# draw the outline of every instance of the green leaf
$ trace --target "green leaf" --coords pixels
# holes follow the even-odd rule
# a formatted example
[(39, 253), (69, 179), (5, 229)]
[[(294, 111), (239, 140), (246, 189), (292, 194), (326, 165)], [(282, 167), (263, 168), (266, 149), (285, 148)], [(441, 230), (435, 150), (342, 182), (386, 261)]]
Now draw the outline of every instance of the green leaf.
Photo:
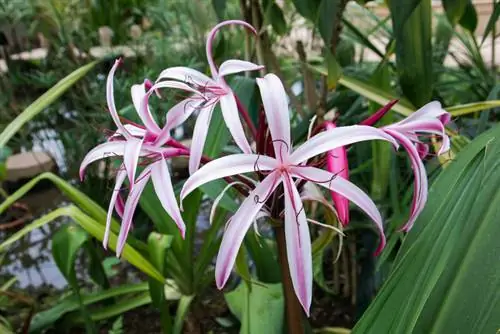
[(438, 177), (431, 187), (426, 207), (407, 236), (394, 263), (393, 269), (387, 281), (354, 329), (353, 333), (494, 333), (498, 330), (498, 315), (500, 311), (500, 260), (498, 262), (500, 225), (498, 219), (500, 211), (500, 127), (498, 125), (467, 145)]
[(457, 24), (460, 19), (461, 19), (465, 12), (466, 7), (469, 1), (470, 0), (442, 0), (442, 3), (446, 13), (446, 15), (451, 24), (453, 25)]
[(7, 126), (0, 135), (0, 147), (4, 147), (7, 143), (16, 133), (21, 127), (32, 119), (52, 103), (67, 90), (90, 71), (99, 61), (94, 61), (77, 69), (61, 80), (41, 96), (29, 106), (11, 122)]
[(468, 30), (472, 33), (476, 30), (478, 23), (478, 18), (476, 10), (474, 6), (471, 1), (472, 0), (468, 0), (467, 7), (466, 5), (465, 11), (459, 22), (461, 26)]
[(490, 100), (492, 101), (477, 102), (461, 105), (450, 107), (445, 108), (453, 117), (465, 115), (473, 113), (480, 111), (498, 107), (500, 107), (500, 100)]
[[(400, 84), (404, 94), (415, 106), (420, 107), (429, 102), (432, 96), (433, 83), (432, 60), (432, 52), (431, 1), (429, 0), (423, 1), (390, 1), (391, 16), (393, 21), (393, 28), (396, 44), (396, 62)], [(407, 16), (406, 13), (412, 13)]]
[[(149, 258), (151, 262), (160, 273), (165, 274), (165, 268), (166, 256), (167, 252), (171, 245), (173, 237), (169, 235), (166, 235), (155, 232), (152, 232), (148, 238)], [(165, 300), (164, 283), (158, 282), (157, 280), (150, 278), (149, 281), (150, 292), (153, 304), (155, 307), (160, 308), (162, 307)]]
[(52, 254), (55, 262), (59, 269), (70, 285), (78, 300), (82, 316), (85, 321), (86, 333), (97, 333), (96, 329), (87, 311), (82, 299), (78, 282), (76, 277), (75, 268), (75, 263), (78, 252), (88, 240), (88, 235), (84, 230), (77, 226), (73, 225), (63, 225), (54, 235), (52, 239)]
[[(80, 208), (86, 213), (96, 220), (105, 224), (107, 212), (89, 197), (74, 187), (64, 180), (52, 173), (47, 172), (39, 175), (32, 179), (7, 198), (0, 205), (0, 213), (4, 212), (10, 206), (21, 198), (37, 184), (41, 181), (46, 180), (51, 181), (69, 200)], [(119, 231), (119, 226), (117, 222), (113, 220), (112, 223), (112, 229), (115, 233)]]
[[(47, 328), (53, 324), (64, 315), (70, 312), (76, 311), (79, 307), (78, 298), (74, 295), (64, 298), (52, 307), (36, 314), (33, 318), (30, 324), (29, 333), (37, 333)], [(83, 302), (86, 306), (103, 301), (107, 299), (129, 294), (135, 294), (139, 292), (146, 292), (148, 288), (147, 283), (140, 283), (138, 284), (129, 284), (116, 287), (103, 291), (96, 292), (86, 296), (83, 296)]]
[(292, 0), (293, 4), (294, 4), (296, 9), (299, 14), (308, 19), (311, 21), (316, 22), (317, 17), (318, 9), (322, 1), (323, 0)]
[(174, 323), (173, 334), (181, 334), (182, 332), (183, 324), (191, 303), (194, 298), (194, 296), (182, 296), (180, 300), (179, 301)]
[(334, 29), (337, 25), (337, 21), (339, 18), (339, 11), (343, 0), (322, 0), (319, 6), (318, 13), (318, 29), (324, 41), (326, 48), (330, 48), (332, 38)]
[(265, 21), (263, 22), (269, 22), (272, 26), (274, 31), (279, 35), (283, 35), (287, 33), (287, 24), (283, 12), (279, 6), (278, 6), (274, 0), (263, 0), (264, 15)]
[(267, 283), (276, 283), (281, 281), (281, 274), (276, 254), (276, 249), (272, 243), (274, 242), (262, 236), (258, 236), (251, 228), (247, 233), (244, 241), (250, 255), (256, 266), (257, 276), (260, 281)]
[(151, 297), (147, 291), (135, 297), (122, 301), (121, 302), (108, 307), (104, 307), (97, 310), (93, 310), (91, 313), (91, 318), (95, 321), (99, 321), (123, 314), (131, 310), (151, 303)]
[(241, 321), (241, 334), (279, 333), (283, 333), (284, 315), (284, 300), (283, 291), (281, 283), (275, 284), (265, 284), (260, 282), (252, 285), (251, 292), (246, 284), (241, 284), (234, 290), (224, 295), (229, 308), (234, 315)]
[(330, 49), (326, 49), (325, 52), (325, 58), (328, 71), (327, 80), (327, 85), (329, 90), (331, 90), (335, 89), (339, 80), (342, 75), (342, 69), (340, 65), (338, 63), (335, 57), (329, 50)]
[(483, 33), (483, 37), (481, 43), (481, 47), (488, 36), (493, 30), (500, 16), (500, 1), (496, 1), (494, 5), (494, 8), (486, 26), (485, 30)]
[[(104, 231), (104, 226), (98, 223), (93, 219), (85, 214), (75, 206), (71, 205), (65, 207), (59, 208), (39, 218), (15, 233), (3, 242), (0, 245), (0, 251), (4, 251), (9, 246), (31, 231), (48, 223), (58, 218), (66, 216), (71, 218), (87, 231), (90, 234), (100, 241), (103, 241)], [(146, 274), (162, 282), (166, 279), (157, 271), (147, 259), (142, 256), (140, 252), (133, 248), (128, 242), (128, 241), (121, 256), (133, 265)], [(114, 232), (110, 232), (110, 249), (115, 250), (117, 241), (117, 237)]]
[(224, 16), (226, 9), (227, 4), (227, 0), (212, 0), (212, 5), (217, 16), (218, 21), (222, 21), (224, 20)]

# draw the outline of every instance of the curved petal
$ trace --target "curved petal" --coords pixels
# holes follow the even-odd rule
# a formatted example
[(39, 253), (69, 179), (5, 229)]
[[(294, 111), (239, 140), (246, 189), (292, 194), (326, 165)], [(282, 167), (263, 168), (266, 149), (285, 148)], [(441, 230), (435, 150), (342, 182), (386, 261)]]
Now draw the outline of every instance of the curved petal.
[[(146, 134), (146, 129), (145, 129), (134, 124), (124, 124), (124, 127), (129, 134), (134, 137), (139, 137), (141, 138), (145, 136)], [(119, 129), (110, 137), (113, 138), (116, 136), (123, 136), (123, 134)]]
[(374, 222), (380, 234), (380, 242), (375, 254), (378, 254), (385, 246), (386, 241), (384, 236), (382, 218), (375, 204), (365, 192), (349, 181), (321, 169), (313, 167), (300, 166), (298, 167), (291, 167), (292, 176), (312, 182), (338, 193), (355, 204), (367, 214)]
[(385, 130), (391, 135), (398, 140), (408, 153), (413, 171), (414, 175), (414, 190), (411, 208), (410, 211), (410, 216), (406, 224), (404, 224), (401, 230), (406, 231), (410, 230), (424, 207), (427, 200), (428, 192), (428, 182), (425, 167), (420, 158), (419, 152), (412, 142), (402, 134), (392, 130)]
[(140, 155), (143, 142), (143, 139), (130, 138), (125, 144), (124, 153), (124, 165), (127, 172), (128, 177), (131, 188), (133, 187), (138, 161)]
[(87, 153), (87, 154), (82, 161), (80, 167), (79, 171), (80, 179), (83, 180), (84, 172), (87, 166), (91, 163), (97, 160), (103, 159), (108, 157), (119, 156), (123, 156), (125, 148), (125, 141), (115, 141), (111, 142), (106, 142), (97, 146)]
[(142, 103), (146, 95), (146, 82), (142, 84), (136, 84), (131, 87), (131, 93), (134, 106), (137, 112), (143, 123), (150, 132), (157, 133), (161, 130), (160, 129), (157, 124), (154, 120), (151, 113), (149, 106), (146, 101), (145, 105)]
[(233, 175), (258, 171), (267, 171), (275, 169), (278, 165), (276, 160), (267, 156), (261, 156), (253, 154), (233, 154), (216, 159), (206, 164), (190, 176), (185, 183), (181, 192), (181, 201), (191, 192), (202, 185), (211, 181)]
[(259, 65), (246, 61), (232, 59), (228, 60), (221, 64), (218, 75), (219, 77), (223, 77), (227, 75), (248, 71), (253, 71), (261, 69), (265, 67), (263, 65)]
[(185, 224), (182, 217), (177, 203), (168, 168), (166, 161), (161, 157), (160, 160), (152, 165), (151, 174), (152, 182), (156, 193), (164, 209), (174, 221), (180, 230), (183, 239), (185, 236)]
[(290, 128), (290, 124), (287, 97), (281, 80), (275, 74), (268, 74), (263, 78), (256, 79), (260, 91), (268, 124), (270, 130), (276, 157), (285, 159), (291, 152)]
[(448, 112), (442, 108), (441, 103), (437, 101), (432, 101), (419, 109), (401, 121), (395, 124), (402, 124), (413, 121), (417, 120), (428, 119), (433, 119), (438, 118), (444, 125), (450, 120), (450, 116)]
[(211, 105), (203, 107), (200, 111), (194, 127), (190, 151), (189, 164), (188, 162), (189, 173), (192, 174), (198, 169), (201, 160), (210, 122), (215, 104), (211, 104)]
[(237, 212), (233, 215), (223, 236), (217, 257), (215, 273), (216, 277), (217, 288), (222, 289), (228, 279), (234, 264), (240, 246), (247, 231), (254, 221), (265, 202), (265, 200), (276, 188), (279, 182), (279, 176), (278, 172), (274, 172), (269, 175), (260, 183), (256, 187), (243, 202)]
[(157, 83), (161, 80), (166, 79), (173, 79), (182, 81), (191, 85), (195, 85), (204, 86), (208, 84), (212, 85), (216, 85), (213, 79), (198, 71), (187, 67), (172, 67), (166, 69), (162, 71), (156, 81)]
[(387, 128), (395, 130), (401, 133), (410, 135), (420, 133), (429, 133), (438, 135), (442, 137), (442, 144), (438, 154), (442, 154), (450, 149), (450, 141), (448, 136), (445, 131), (444, 126), (440, 119), (434, 118), (436, 119), (429, 119), (415, 120), (410, 122), (400, 123), (396, 125), (389, 125)]
[(117, 242), (116, 253), (118, 257), (120, 257), (126, 242), (127, 237), (131, 226), (134, 213), (139, 201), (140, 196), (150, 177), (151, 169), (149, 165), (139, 176), (137, 181), (131, 189), (128, 197), (125, 204), (124, 213), (121, 226), (120, 231)]
[(111, 226), (111, 222), (113, 210), (118, 199), (120, 190), (127, 175), (125, 170), (121, 169), (116, 176), (116, 180), (112, 195), (110, 201), (108, 210), (107, 215), (105, 231), (103, 241), (103, 246), (106, 250), (109, 240), (109, 234)]
[(194, 111), (199, 110), (204, 101), (205, 100), (192, 98), (187, 98), (174, 106), (167, 112), (165, 125), (155, 140), (154, 145), (161, 146), (165, 144), (170, 137), (170, 131), (183, 123)]
[(237, 145), (243, 152), (249, 154), (253, 152), (246, 138), (244, 130), (240, 120), (237, 106), (233, 92), (228, 93), (220, 98), (220, 105), (223, 117), (226, 124), (234, 140)]
[(203, 97), (203, 94), (196, 89), (192, 87), (186, 83), (178, 81), (167, 80), (165, 81), (161, 81), (154, 84), (148, 92), (143, 100), (143, 105), (147, 105), (149, 98), (153, 93), (159, 89), (164, 88), (171, 88), (184, 90), (194, 94), (200, 95), (198, 96)]
[(116, 109), (114, 97), (114, 90), (113, 81), (116, 70), (121, 63), (121, 59), (117, 59), (114, 64), (108, 75), (106, 85), (106, 96), (108, 108), (112, 118), (119, 131), (123, 134), (124, 137), (128, 138), (130, 135), (126, 130), (122, 123), (121, 123), (119, 115)]
[(218, 30), (222, 27), (228, 25), (241, 25), (246, 27), (252, 31), (256, 36), (257, 34), (255, 28), (246, 22), (239, 20), (228, 20), (220, 23), (215, 26), (209, 33), (207, 38), (206, 49), (207, 60), (213, 77), (216, 78), (218, 75), (216, 66), (213, 59), (212, 50), (213, 41)]
[(368, 126), (352, 125), (354, 126), (337, 127), (337, 128), (325, 131), (318, 134), (308, 140), (292, 153), (289, 160), (291, 164), (298, 164), (307, 160), (312, 157), (330, 150), (362, 141), (375, 140), (384, 140), (392, 143), (396, 148), (400, 145), (393, 138), (382, 130)]
[(312, 298), (312, 262), (311, 243), (308, 224), (301, 199), (298, 191), (293, 181), (289, 175), (283, 175), (285, 211), (285, 220), (284, 224), (287, 256), (290, 273), (295, 293), (307, 316), (309, 316), (309, 311)]

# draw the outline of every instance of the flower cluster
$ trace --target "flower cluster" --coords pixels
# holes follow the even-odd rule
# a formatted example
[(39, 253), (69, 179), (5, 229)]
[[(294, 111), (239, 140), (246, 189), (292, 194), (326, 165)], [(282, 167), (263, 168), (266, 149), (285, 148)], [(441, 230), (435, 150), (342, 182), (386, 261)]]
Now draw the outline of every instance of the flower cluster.
[[(290, 128), (290, 116), (286, 93), (279, 78), (272, 73), (256, 79), (263, 105), (262, 123), (257, 131), (237, 97), (223, 77), (239, 72), (261, 70), (262, 66), (239, 60), (228, 60), (217, 68), (212, 57), (212, 42), (219, 29), (226, 25), (241, 25), (256, 33), (248, 23), (233, 20), (220, 23), (209, 33), (206, 53), (212, 77), (186, 67), (176, 67), (165, 69), (154, 83), (148, 81), (132, 87), (131, 92), (133, 104), (143, 124), (122, 123), (115, 106), (113, 92), (113, 78), (121, 60), (116, 61), (107, 78), (107, 100), (109, 111), (117, 127), (116, 132), (104, 143), (91, 150), (83, 160), (80, 172), (81, 177), (89, 164), (99, 159), (114, 156), (123, 156), (123, 161), (116, 177), (116, 182), (109, 206), (104, 243), (107, 247), (111, 218), (114, 210), (123, 219), (116, 249), (118, 256), (123, 249), (140, 196), (149, 178), (163, 207), (177, 225), (183, 237), (185, 232), (185, 227), (171, 181), (167, 160), (176, 156), (188, 156), (190, 176), (181, 190), (180, 201), (197, 188), (219, 178), (229, 179), (250, 173), (256, 176), (253, 186), (228, 224), (221, 243), (216, 263), (216, 282), (219, 289), (224, 286), (229, 277), (246, 232), (258, 217), (267, 216), (284, 224), (287, 257), (294, 290), (304, 310), (308, 315), (312, 296), (312, 272), (311, 243), (308, 224), (300, 193), (305, 183), (309, 182), (329, 190), (340, 222), (345, 225), (349, 223), (349, 201), (358, 206), (375, 224), (380, 233), (380, 241), (377, 253), (385, 246), (382, 218), (375, 204), (366, 193), (348, 180), (347, 146), (361, 141), (382, 140), (391, 143), (396, 150), (400, 145), (408, 152), (415, 177), (414, 195), (409, 218), (402, 230), (409, 231), (425, 204), (427, 197), (427, 179), (422, 159), (430, 149), (418, 138), (422, 133), (442, 136), (441, 154), (449, 148), (449, 140), (443, 128), (450, 118), (437, 101), (430, 103), (402, 121), (380, 128), (372, 126), (393, 104), (387, 106), (360, 125), (338, 127), (335, 123), (326, 122), (318, 133), (297, 147), (293, 145)], [(225, 123), (241, 153), (229, 155), (210, 161), (202, 156), (212, 113), (218, 103)], [(152, 116), (148, 101), (153, 94), (164, 88), (181, 89), (190, 95), (166, 113), (165, 123), (161, 128)], [(190, 148), (185, 147), (170, 137), (170, 131), (190, 117), (196, 110), (198, 114)], [(253, 150), (244, 128), (244, 124), (257, 140)], [(120, 193), (127, 178), (129, 185), (128, 197), (124, 200)], [(135, 176), (139, 163), (145, 166), (140, 174)]]

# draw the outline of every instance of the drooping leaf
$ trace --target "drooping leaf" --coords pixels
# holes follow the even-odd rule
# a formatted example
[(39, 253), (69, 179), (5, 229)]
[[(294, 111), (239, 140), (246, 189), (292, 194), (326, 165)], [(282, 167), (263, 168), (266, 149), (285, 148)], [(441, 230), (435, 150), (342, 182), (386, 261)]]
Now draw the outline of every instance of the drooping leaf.
[(273, 29), (278, 35), (282, 35), (286, 34), (287, 30), (287, 25), (282, 9), (278, 6), (274, 0), (263, 0), (263, 5), (265, 22), (272, 24)]
[(500, 213), (500, 127), (498, 125), (467, 145), (438, 177), (431, 187), (426, 207), (403, 243), (388, 279), (370, 306), (354, 329), (353, 333), (493, 333), (498, 330), (498, 315), (500, 311), (500, 262), (498, 258), (500, 247), (497, 236), (500, 232), (498, 221)]
[(464, 14), (465, 12), (466, 7), (469, 1), (470, 0), (442, 0), (442, 3), (446, 13), (446, 15), (451, 24), (455, 25), (456, 24), (457, 24)]
[(474, 33), (477, 27), (478, 23), (478, 16), (475, 8), (471, 0), (468, 0), (465, 10), (465, 11), (461, 18), (459, 22), (461, 26), (468, 30), (472, 33)]
[(4, 147), (7, 143), (16, 133), (25, 124), (36, 116), (53, 102), (67, 90), (90, 71), (99, 61), (94, 61), (77, 69), (61, 80), (36, 100), (29, 106), (11, 122), (7, 126), (0, 134), (0, 147)]
[(318, 9), (322, 1), (323, 0), (292, 0), (298, 13), (313, 22), (316, 22), (317, 17)]

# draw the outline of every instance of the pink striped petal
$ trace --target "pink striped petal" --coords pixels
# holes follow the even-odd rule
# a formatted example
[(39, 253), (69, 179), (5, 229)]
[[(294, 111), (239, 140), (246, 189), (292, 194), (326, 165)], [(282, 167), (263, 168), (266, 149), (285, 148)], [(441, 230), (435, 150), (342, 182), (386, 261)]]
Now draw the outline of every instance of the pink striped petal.
[(379, 232), (380, 238), (380, 242), (375, 254), (378, 254), (385, 246), (386, 240), (384, 235), (382, 218), (376, 206), (367, 194), (351, 182), (326, 171), (313, 167), (299, 166), (301, 167), (291, 167), (292, 176), (314, 183), (336, 192), (355, 204), (367, 214), (374, 222)]
[(191, 145), (190, 152), (189, 164), (188, 166), (190, 174), (193, 174), (199, 167), (201, 160), (210, 122), (215, 104), (212, 104), (208, 106), (201, 109), (194, 127)]
[(401, 124), (417, 120), (428, 119), (433, 119), (437, 118), (445, 124), (450, 120), (450, 116), (448, 112), (442, 108), (441, 103), (437, 101), (432, 101), (410, 115), (398, 123)]
[(109, 236), (111, 225), (112, 216), (113, 210), (117, 202), (118, 197), (124, 181), (127, 175), (125, 170), (121, 169), (116, 176), (116, 180), (112, 195), (110, 201), (108, 210), (107, 215), (105, 231), (103, 241), (103, 246), (106, 250), (108, 245), (109, 240)]
[(182, 81), (191, 85), (204, 86), (208, 85), (213, 86), (217, 85), (213, 79), (198, 71), (187, 67), (173, 67), (165, 69), (161, 72), (156, 82), (158, 83), (160, 80), (167, 79), (173, 79)]
[(225, 123), (229, 130), (234, 140), (237, 145), (243, 152), (249, 154), (253, 152), (246, 138), (244, 130), (240, 120), (237, 106), (233, 92), (228, 93), (220, 98), (220, 105)]
[(83, 180), (85, 170), (88, 165), (93, 162), (102, 159), (110, 157), (119, 156), (123, 156), (125, 148), (125, 141), (114, 141), (112, 142), (106, 142), (97, 146), (90, 151), (86, 155), (81, 163), (79, 171), (80, 179)]
[(124, 165), (127, 172), (128, 177), (131, 188), (134, 183), (135, 176), (138, 163), (138, 160), (140, 155), (143, 142), (143, 139), (130, 138), (125, 144), (124, 153)]
[(142, 104), (146, 96), (146, 82), (140, 85), (136, 84), (131, 87), (131, 93), (134, 106), (137, 112), (143, 123), (150, 132), (157, 133), (161, 130), (160, 129), (157, 124), (154, 120), (151, 113), (148, 103)]
[[(438, 135), (442, 137), (442, 144), (438, 154), (442, 154), (450, 149), (450, 141), (448, 136), (445, 131), (444, 126), (440, 119), (428, 119), (416, 120), (409, 122), (409, 121), (402, 123), (397, 123), (394, 125), (390, 125), (386, 127), (395, 130), (401, 133), (410, 135), (417, 133), (427, 133), (434, 134)], [(408, 138), (414, 141), (416, 141), (412, 138)]]
[(106, 96), (108, 108), (112, 118), (115, 124), (123, 136), (127, 138), (131, 136), (126, 130), (120, 120), (119, 114), (116, 109), (114, 97), (114, 90), (113, 81), (116, 70), (121, 63), (121, 59), (117, 59), (114, 64), (108, 75), (106, 85)]
[(260, 70), (260, 69), (264, 68), (264, 66), (255, 64), (250, 62), (246, 61), (231, 59), (232, 60), (228, 60), (221, 64), (218, 75), (220, 76), (218, 77), (224, 77), (224, 76), (241, 72), (250, 71)]
[(167, 142), (170, 137), (170, 131), (180, 125), (196, 110), (200, 110), (201, 106), (205, 101), (201, 99), (189, 98), (180, 102), (174, 106), (167, 112), (165, 125), (155, 140), (154, 145), (158, 146), (162, 146)]
[(262, 99), (267, 120), (273, 142), (276, 157), (279, 159), (281, 158), (285, 160), (291, 152), (290, 127), (289, 114), (287, 98), (282, 82), (275, 74), (268, 74), (263, 78), (258, 78), (257, 81)]
[(174, 221), (180, 230), (183, 239), (185, 236), (185, 224), (181, 215), (175, 196), (167, 164), (165, 159), (160, 158), (160, 160), (152, 165), (151, 177), (155, 191), (164, 209)]
[(397, 139), (408, 153), (413, 171), (414, 175), (414, 190), (411, 208), (410, 211), (410, 216), (408, 220), (400, 230), (406, 231), (410, 230), (424, 207), (427, 200), (428, 192), (428, 182), (425, 167), (420, 158), (419, 153), (413, 144), (408, 138), (396, 131), (390, 130), (386, 130), (388, 134), (392, 135), (396, 139)]
[(118, 193), (117, 199), (115, 203), (115, 210), (119, 217), (122, 218), (123, 218), (125, 203), (122, 196)]
[(286, 246), (289, 269), (295, 293), (307, 316), (308, 316), (312, 298), (312, 262), (311, 243), (308, 225), (300, 195), (293, 181), (289, 175), (283, 175), (285, 210), (285, 220), (284, 224), (286, 241)]
[(277, 171), (270, 174), (260, 183), (256, 187), (243, 202), (240, 207), (231, 219), (224, 234), (217, 257), (215, 273), (216, 277), (216, 284), (219, 289), (223, 288), (228, 279), (234, 264), (238, 251), (246, 233), (264, 204), (266, 199), (276, 188), (279, 183), (279, 175)]
[(352, 125), (354, 126), (350, 126), (340, 127), (319, 133), (300, 146), (295, 152), (293, 152), (289, 159), (292, 164), (298, 164), (307, 160), (317, 155), (336, 148), (352, 144), (358, 142), (372, 140), (384, 140), (392, 143), (396, 148), (400, 145), (393, 138), (382, 130), (367, 126)]
[(132, 223), (133, 216), (143, 190), (147, 183), (151, 175), (151, 169), (149, 165), (139, 176), (137, 181), (131, 189), (125, 205), (123, 218), (117, 243), (116, 251), (117, 257), (120, 257), (126, 242), (127, 237), (131, 227)]
[(213, 59), (212, 48), (214, 38), (219, 29), (224, 26), (229, 25), (241, 25), (246, 27), (252, 31), (257, 36), (257, 32), (251, 25), (246, 22), (239, 20), (229, 20), (220, 23), (215, 26), (209, 33), (207, 38), (206, 49), (207, 60), (213, 77), (215, 78), (218, 77), (217, 67), (216, 66)]
[(181, 201), (191, 192), (202, 185), (211, 181), (229, 176), (251, 172), (260, 171), (267, 171), (275, 169), (278, 165), (277, 161), (271, 157), (252, 154), (234, 154), (219, 158), (208, 163), (191, 175), (185, 183), (181, 192)]
[[(327, 164), (327, 170), (332, 173), (347, 180), (349, 179), (349, 169), (347, 157), (347, 149), (343, 146), (332, 150), (328, 151), (326, 160)], [(331, 191), (332, 200), (337, 211), (338, 218), (344, 227), (349, 223), (349, 203), (347, 199), (334, 191)], [(337, 128), (335, 124), (331, 122), (326, 122), (326, 130)]]

